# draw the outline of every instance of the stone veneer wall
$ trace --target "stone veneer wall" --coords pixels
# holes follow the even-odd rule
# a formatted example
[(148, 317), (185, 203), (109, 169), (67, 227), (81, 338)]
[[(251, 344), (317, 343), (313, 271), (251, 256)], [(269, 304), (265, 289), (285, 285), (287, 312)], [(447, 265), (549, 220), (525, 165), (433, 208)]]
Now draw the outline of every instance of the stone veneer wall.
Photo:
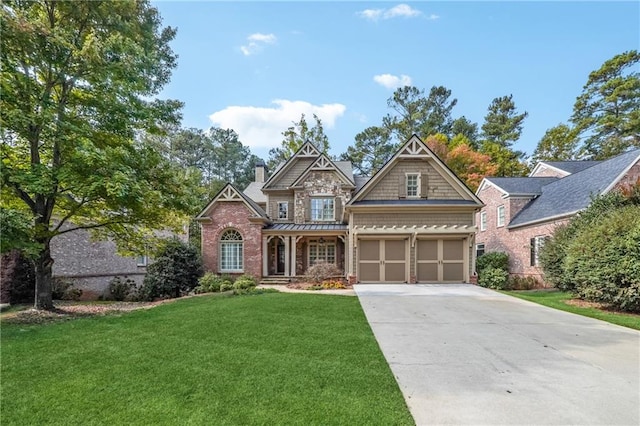
[(218, 202), (211, 211), (209, 216), (213, 221), (209, 223), (202, 223), (202, 251), (205, 270), (220, 274), (218, 247), (221, 234), (228, 229), (237, 229), (243, 237), (243, 252), (244, 269), (243, 273), (259, 278), (262, 276), (262, 237), (261, 233), (262, 223), (253, 223), (248, 220), (254, 215), (243, 202)]
[(294, 210), (295, 216), (294, 221), (298, 224), (306, 223), (305, 214), (309, 199), (314, 196), (328, 195), (341, 199), (340, 209), (336, 208), (335, 215), (335, 222), (341, 222), (344, 206), (351, 198), (351, 189), (342, 189), (342, 183), (333, 171), (315, 171), (309, 173), (303, 184), (304, 189), (295, 191), (295, 205)]

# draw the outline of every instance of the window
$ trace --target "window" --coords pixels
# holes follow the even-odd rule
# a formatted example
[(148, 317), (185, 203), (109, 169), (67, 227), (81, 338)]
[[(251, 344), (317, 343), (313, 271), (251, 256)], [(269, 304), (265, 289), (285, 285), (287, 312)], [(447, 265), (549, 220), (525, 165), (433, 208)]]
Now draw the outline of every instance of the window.
[(334, 198), (312, 198), (311, 201), (311, 220), (320, 221), (325, 221), (334, 220)]
[(498, 206), (497, 209), (497, 226), (499, 227), (504, 226), (505, 222), (505, 207), (503, 206)]
[(137, 266), (140, 267), (144, 267), (148, 265), (148, 256), (146, 255), (141, 255), (137, 256)]
[(288, 202), (278, 202), (278, 219), (288, 219)]
[(480, 213), (480, 229), (481, 231), (485, 231), (486, 229), (487, 219), (486, 212), (484, 211)]
[(407, 197), (419, 197), (420, 195), (419, 190), (420, 184), (420, 175), (416, 173), (408, 174), (406, 176), (407, 193)]
[(221, 272), (243, 272), (243, 240), (241, 234), (236, 230), (230, 229), (223, 233), (220, 239), (220, 268)]
[(540, 251), (544, 245), (548, 237), (544, 236), (536, 236), (530, 240), (531, 248), (531, 253), (530, 266), (539, 266), (539, 257)]
[(314, 240), (310, 241), (309, 246), (309, 265), (314, 265), (315, 263), (323, 261), (329, 263), (335, 264), (336, 258), (336, 244), (333, 242), (326, 243), (322, 240)]
[(479, 243), (481, 244), (476, 244), (476, 258), (480, 257), (481, 256), (485, 253), (485, 244), (483, 243)]

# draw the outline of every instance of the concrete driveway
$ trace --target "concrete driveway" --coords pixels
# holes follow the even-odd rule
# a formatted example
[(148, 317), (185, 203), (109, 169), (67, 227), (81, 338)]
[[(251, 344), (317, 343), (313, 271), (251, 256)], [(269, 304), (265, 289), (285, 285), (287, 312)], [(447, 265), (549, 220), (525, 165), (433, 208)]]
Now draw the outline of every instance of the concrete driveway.
[(417, 425), (451, 424), (460, 425), (640, 425), (640, 332), (541, 306), (472, 285), (358, 285), (354, 288), (377, 340), (394, 374)]

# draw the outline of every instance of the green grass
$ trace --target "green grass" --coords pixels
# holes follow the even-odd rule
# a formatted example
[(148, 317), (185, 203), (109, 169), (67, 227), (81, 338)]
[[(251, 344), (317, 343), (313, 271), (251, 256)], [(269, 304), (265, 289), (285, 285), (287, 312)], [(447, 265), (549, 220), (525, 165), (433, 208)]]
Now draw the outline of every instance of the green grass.
[(566, 302), (574, 297), (568, 292), (541, 290), (543, 291), (504, 291), (506, 294), (553, 308), (597, 319), (611, 323), (635, 329), (640, 331), (640, 315), (629, 314), (610, 311), (588, 307), (581, 307), (568, 304)]
[(1, 416), (2, 425), (149, 424), (282, 425), (374, 424), (385, 425), (414, 424), (402, 395), (368, 325), (357, 298), (319, 295), (272, 293), (262, 295), (231, 297), (206, 296), (177, 301), (154, 308), (120, 315), (86, 318), (45, 325), (3, 324), (1, 340), (1, 371), (2, 375)]

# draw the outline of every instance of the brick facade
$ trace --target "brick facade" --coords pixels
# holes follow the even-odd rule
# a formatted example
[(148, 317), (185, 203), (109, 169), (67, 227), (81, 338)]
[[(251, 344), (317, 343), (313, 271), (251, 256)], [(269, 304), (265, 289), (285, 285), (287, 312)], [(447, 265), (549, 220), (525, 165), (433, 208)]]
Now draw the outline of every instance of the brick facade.
[(253, 223), (248, 218), (255, 216), (244, 203), (238, 202), (219, 202), (215, 204), (209, 213), (212, 222), (202, 224), (202, 251), (205, 270), (220, 274), (219, 246), (220, 238), (223, 232), (229, 229), (235, 229), (241, 233), (243, 240), (243, 253), (244, 271), (238, 275), (244, 274), (251, 275), (258, 278), (262, 276), (262, 223)]

